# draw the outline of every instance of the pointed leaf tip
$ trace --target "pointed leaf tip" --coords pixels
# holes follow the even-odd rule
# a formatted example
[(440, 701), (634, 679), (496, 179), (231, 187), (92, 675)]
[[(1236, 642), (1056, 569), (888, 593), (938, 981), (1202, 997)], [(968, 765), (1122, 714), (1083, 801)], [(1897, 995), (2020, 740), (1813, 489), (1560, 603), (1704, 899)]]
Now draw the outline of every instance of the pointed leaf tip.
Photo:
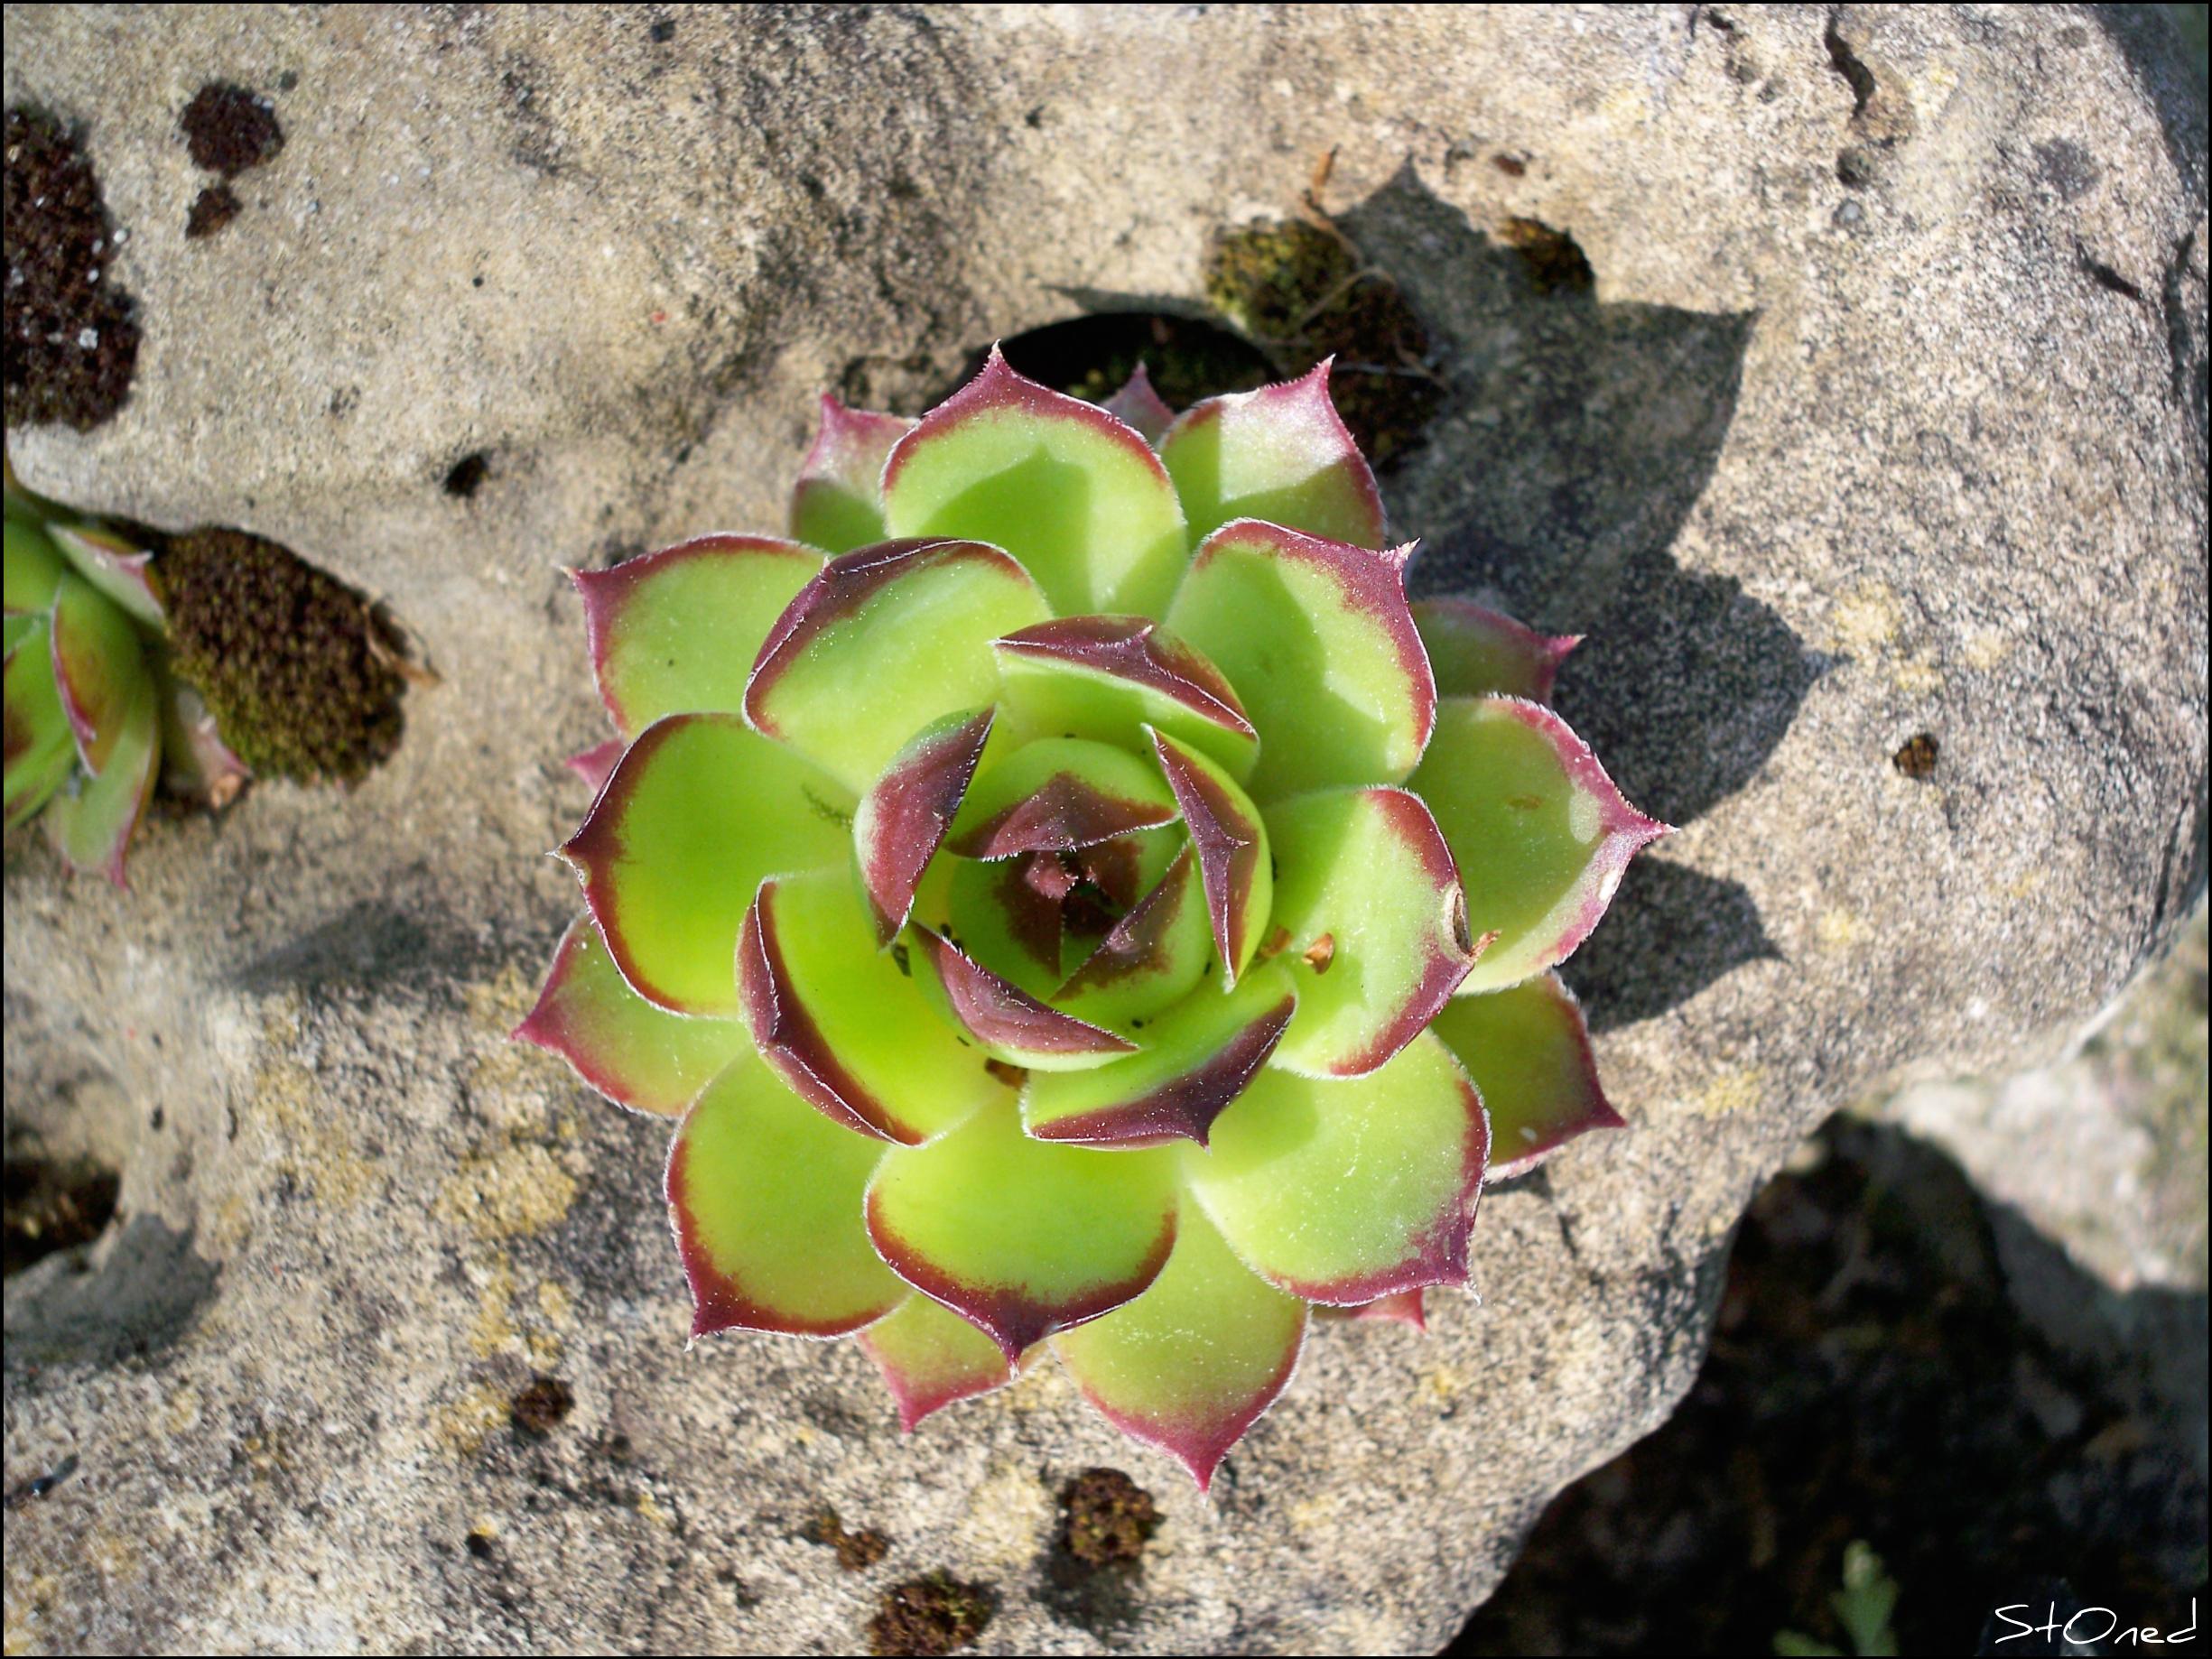
[(1140, 359), (1126, 383), (1101, 404), (1103, 408), (1140, 433), (1156, 449), (1176, 418), (1174, 411), (1161, 399), (1152, 385), (1146, 364)]
[(854, 818), (854, 836), (860, 873), (879, 944), (888, 948), (905, 924), (924, 875), (959, 810), (997, 718), (995, 706), (972, 712), (955, 711), (925, 727), (895, 756), (861, 800)]
[(1157, 761), (1181, 811), (1197, 854), (1213, 933), (1223, 969), (1224, 985), (1232, 987), (1258, 949), (1259, 925), (1269, 913), (1274, 879), (1267, 830), (1260, 814), (1228, 773), (1206, 756), (1157, 728), (1147, 728)]
[(908, 931), (915, 943), (914, 966), (925, 975), (917, 982), (937, 1000), (956, 1025), (969, 1033), (992, 1058), (1032, 1070), (1081, 1070), (1098, 1066), (1135, 1051), (1137, 1045), (1111, 1032), (1055, 1009), (980, 965), (940, 934), (917, 923)]
[(875, 412), (850, 409), (825, 392), (821, 398), (817, 434), (804, 460), (794, 490), (791, 510), (792, 533), (802, 542), (840, 554), (884, 540), (881, 475), (892, 448), (915, 423), (908, 419)]
[(1605, 1097), (1586, 1025), (1575, 998), (1556, 972), (1547, 972), (1504, 990), (1455, 998), (1437, 1017), (1431, 1029), (1469, 1070), (1490, 1113), (1493, 1158), (1485, 1178), (1492, 1183), (1527, 1173), (1581, 1134), (1624, 1126), (1624, 1121)]
[(1442, 699), (1436, 737), (1409, 786), (1427, 802), (1459, 865), (1472, 931), (1496, 934), (1462, 985), (1464, 993), (1501, 989), (1555, 966), (1570, 956), (1603, 917), (1631, 857), (1670, 830), (1629, 805), (1590, 750), (1557, 714), (1530, 700), (1494, 695)]
[(1372, 472), (1335, 409), (1327, 386), (1332, 360), (1325, 359), (1297, 380), (1205, 400), (1185, 412), (1159, 442), (1161, 457), (1175, 482), (1196, 542), (1238, 518), (1264, 521), (1318, 537), (1380, 551), (1386, 537), (1383, 508)]
[(1016, 373), (995, 349), (977, 376), (926, 415), (894, 449), (883, 471), (887, 533), (895, 537), (966, 537), (1002, 547), (1031, 573), (1060, 615), (1135, 611), (1155, 616), (1172, 592), (1188, 555), (1185, 517), (1167, 474), (1143, 435), (1104, 409), (1055, 391)]
[(1288, 1386), (1303, 1346), (1310, 1313), (1305, 1303), (1265, 1283), (1238, 1258), (1204, 1212), (1191, 1206), (1166, 1267), (1145, 1293), (1102, 1318), (1052, 1338), (1053, 1348), (1086, 1398), (1122, 1432), (1177, 1459), (1204, 1493), (1224, 1457)]
[(825, 1338), (849, 1335), (895, 1310), (905, 1290), (877, 1256), (861, 1224), (863, 1192), (881, 1157), (881, 1143), (848, 1133), (793, 1095), (749, 1049), (741, 1048), (688, 1111), (670, 1149), (665, 1182), (674, 1230), (694, 1302), (693, 1339), (732, 1328)]
[(768, 630), (824, 562), (820, 551), (776, 537), (710, 533), (600, 570), (579, 570), (569, 572), (583, 603), (589, 650), (600, 695), (620, 735), (631, 739), (665, 715), (734, 712), (741, 709), (751, 663)]
[(1415, 601), (1411, 610), (1427, 651), (1440, 696), (1507, 694), (1549, 706), (1558, 667), (1581, 641), (1581, 635), (1546, 636), (1496, 610), (1460, 598), (1442, 598)]
[(1104, 1151), (1038, 1143), (1024, 1135), (1011, 1100), (987, 1106), (957, 1128), (924, 1146), (892, 1148), (869, 1188), (867, 1208), (869, 1231), (879, 1253), (901, 1278), (989, 1334), (1010, 1361), (1051, 1332), (1093, 1319), (1126, 1302), (1157, 1278), (1177, 1233), (1172, 1160), (1159, 1150)]
[(902, 1431), (910, 1434), (931, 1414), (951, 1404), (1002, 1387), (1018, 1374), (1018, 1367), (1008, 1359), (991, 1338), (944, 1306), (918, 1293), (911, 1293), (892, 1313), (860, 1333), (860, 1345), (881, 1374), (897, 1406)]

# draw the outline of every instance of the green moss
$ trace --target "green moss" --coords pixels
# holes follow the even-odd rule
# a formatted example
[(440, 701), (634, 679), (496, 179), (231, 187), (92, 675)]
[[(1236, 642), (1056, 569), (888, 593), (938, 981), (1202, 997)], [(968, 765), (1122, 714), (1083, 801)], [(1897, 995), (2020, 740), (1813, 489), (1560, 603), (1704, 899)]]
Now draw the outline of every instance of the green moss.
[(155, 561), (153, 575), (168, 614), (174, 673), (201, 693), (230, 747), (256, 773), (303, 781), (357, 781), (391, 755), (401, 732), (399, 656), (363, 596), (274, 543), (237, 530), (199, 530), (168, 540)]
[(1334, 227), (1302, 220), (1261, 223), (1220, 236), (1209, 252), (1203, 281), (1208, 302), (1267, 352), (1285, 378), (1304, 374), (1324, 357), (1335, 357), (1330, 385), (1337, 408), (1371, 462), (1385, 467), (1414, 445), (1442, 403), (1444, 388), (1427, 367), (1432, 338), (1394, 282), (1365, 264), (1354, 244)]

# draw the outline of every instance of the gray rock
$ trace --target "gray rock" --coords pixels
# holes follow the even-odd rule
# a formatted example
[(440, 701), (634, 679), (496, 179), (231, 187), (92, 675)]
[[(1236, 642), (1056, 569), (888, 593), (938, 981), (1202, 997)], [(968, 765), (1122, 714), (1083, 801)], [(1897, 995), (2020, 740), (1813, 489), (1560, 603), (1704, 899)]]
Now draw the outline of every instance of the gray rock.
[[(1868, 8), (973, 8), (606, 10), (9, 7), (5, 90), (85, 124), (146, 330), (132, 400), (107, 428), (10, 434), (27, 481), (86, 506), (268, 533), (388, 599), (444, 678), (414, 695), (399, 757), (351, 795), (260, 786), (223, 820), (153, 825), (126, 897), (64, 878), (42, 846), (11, 840), (5, 878), (9, 1146), (81, 1142), (122, 1172), (125, 1225), (161, 1228), (85, 1258), (144, 1319), (123, 1357), (27, 1277), (8, 1284), (7, 1482), (73, 1470), (8, 1515), (8, 1646), (848, 1649), (888, 1581), (937, 1567), (999, 1589), (988, 1649), (1389, 1652), (1434, 1648), (1492, 1586), (1549, 1495), (1659, 1422), (1696, 1371), (1729, 1231), (1747, 1195), (1823, 1113), (1893, 1077), (2007, 1068), (2055, 1050), (2156, 948), (2202, 881), (2206, 705), (2203, 172), (2131, 45), (2084, 11)], [(584, 803), (556, 759), (599, 730), (561, 570), (710, 527), (774, 524), (821, 386), (911, 399), (991, 338), (1069, 315), (1101, 290), (1187, 308), (1216, 227), (1288, 209), (1331, 149), (1327, 205), (1437, 328), (1445, 412), (1390, 485), (1397, 523), (1428, 540), (1427, 585), (1488, 588), (1537, 624), (1589, 633), (1561, 695), (1633, 799), (1686, 829), (1638, 869), (1575, 972), (1596, 1015), (1611, 1089), (1634, 1126), (1491, 1198), (1477, 1233), (1482, 1301), (1439, 1295), (1432, 1332), (1332, 1327), (1206, 1501), (1097, 1423), (1050, 1371), (900, 1440), (857, 1351), (741, 1338), (683, 1349), (684, 1299), (655, 1192), (662, 1140), (506, 1040), (575, 894), (544, 857)], [(272, 95), (288, 140), (220, 235), (184, 242), (195, 174), (174, 122), (200, 81), (220, 77)], [(1111, 1595), (1071, 1592), (1048, 1559), (1058, 1484), (1093, 1462), (1131, 1469), (1166, 1512), (1139, 1575)], [(1535, 293), (1505, 237), (1514, 219), (1571, 236), (1596, 274), (1593, 292)], [(804, 1530), (823, 1506), (893, 1540), (881, 1566), (850, 1576)], [(572, 1387), (575, 1409), (543, 1440), (510, 1428), (507, 1403), (540, 1371)], [(1922, 730), (1940, 744), (1933, 778), (1902, 776), (1891, 755)], [(185, 1299), (144, 1294), (160, 1259), (198, 1285)], [(440, 480), (477, 452), (489, 468), (466, 499)]]

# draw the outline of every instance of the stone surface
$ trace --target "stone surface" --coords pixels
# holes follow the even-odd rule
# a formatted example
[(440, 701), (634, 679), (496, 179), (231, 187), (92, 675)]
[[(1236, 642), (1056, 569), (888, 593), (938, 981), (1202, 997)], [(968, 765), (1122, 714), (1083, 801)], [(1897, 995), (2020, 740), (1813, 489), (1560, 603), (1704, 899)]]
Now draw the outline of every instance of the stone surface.
[[(2206, 698), (2204, 218), (2201, 114), (2155, 97), (2161, 47), (2086, 12), (1780, 8), (523, 10), (7, 8), (6, 93), (85, 124), (145, 330), (131, 402), (99, 431), (10, 434), (26, 480), (87, 506), (270, 534), (388, 600), (444, 679), (414, 694), (398, 757), (350, 795), (260, 786), (222, 820), (153, 825), (125, 896), (65, 879), (40, 844), (9, 841), (5, 899), (8, 1142), (122, 1170), (116, 1232), (7, 1284), (8, 1646), (850, 1648), (887, 1585), (939, 1569), (1002, 1598), (981, 1645), (1012, 1651), (1415, 1651), (1436, 1646), (1492, 1584), (1549, 1494), (1659, 1421), (1696, 1370), (1732, 1222), (1809, 1123), (1891, 1077), (2011, 1068), (2051, 1052), (2132, 976), (2202, 885)], [(663, 1139), (504, 1039), (576, 899), (546, 850), (585, 804), (557, 758), (600, 735), (563, 564), (599, 563), (688, 532), (775, 524), (821, 386), (910, 406), (987, 339), (1105, 303), (1189, 304), (1217, 227), (1288, 209), (1333, 148), (1325, 204), (1436, 329), (1445, 412), (1388, 487), (1396, 525), (1427, 538), (1427, 587), (1485, 589), (1546, 629), (1588, 632), (1560, 699), (1637, 803), (1682, 825), (1575, 965), (1630, 1127), (1490, 1198), (1476, 1233), (1482, 1300), (1438, 1295), (1431, 1330), (1334, 1325), (1204, 1501), (1089, 1415), (1050, 1370), (901, 1439), (858, 1351), (746, 1338), (683, 1348), (686, 1307), (655, 1191)], [(175, 118), (209, 79), (266, 93), (287, 138), (220, 237), (183, 239), (198, 188)], [(1135, 1578), (1096, 1594), (1055, 1566), (1055, 1492), (1093, 1464), (1134, 1472), (1164, 1515)], [(1513, 249), (1520, 219), (1572, 236), (1595, 286), (1539, 294)], [(849, 1575), (810, 1534), (823, 1507), (891, 1540), (879, 1566)], [(575, 1398), (549, 1434), (515, 1431), (509, 1403), (544, 1373)], [(1890, 756), (1923, 729), (1940, 742), (1933, 777), (1906, 778)], [(472, 493), (441, 487), (469, 456), (485, 458)]]

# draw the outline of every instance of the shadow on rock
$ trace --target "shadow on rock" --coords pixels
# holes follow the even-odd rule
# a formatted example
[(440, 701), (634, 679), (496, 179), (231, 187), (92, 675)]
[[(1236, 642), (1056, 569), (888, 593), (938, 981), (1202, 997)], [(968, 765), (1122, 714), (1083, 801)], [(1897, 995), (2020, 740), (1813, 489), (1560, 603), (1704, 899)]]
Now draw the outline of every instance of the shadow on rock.
[(10, 1371), (59, 1364), (107, 1365), (157, 1354), (181, 1337), (217, 1287), (219, 1267), (196, 1254), (192, 1233), (171, 1228), (158, 1216), (141, 1214), (113, 1227), (90, 1246), (57, 1252), (8, 1279), (5, 1294), (5, 1356)]
[(1780, 959), (1753, 902), (1742, 885), (1648, 856), (1631, 863), (1606, 920), (1562, 970), (1584, 1005), (1592, 1028), (1599, 1033), (1650, 1018), (1700, 991), (1735, 968), (1754, 960)]
[[(1707, 485), (1733, 416), (1752, 316), (1597, 300), (1597, 277), (1568, 236), (1531, 220), (1510, 221), (1510, 241), (1492, 240), (1429, 191), (1408, 168), (1339, 221), (1364, 255), (1402, 285), (1445, 345), (1436, 367), (1451, 392), (1423, 450), (1408, 459), (1397, 492), (1408, 522), (1431, 531), (1412, 578), (1417, 591), (1483, 594), (1538, 628), (1588, 636), (1562, 672), (1558, 705), (1639, 806), (1678, 825), (1687, 824), (1750, 783), (1780, 740), (1826, 663), (1733, 578), (1683, 570), (1671, 551), (1681, 526)], [(1682, 1002), (1739, 964), (1774, 953), (1750, 894), (1738, 884), (1645, 860), (1586, 950), (1581, 978), (1599, 1027), (1650, 1017)], [(1707, 533), (1779, 562), (1754, 526), (1722, 521)]]

